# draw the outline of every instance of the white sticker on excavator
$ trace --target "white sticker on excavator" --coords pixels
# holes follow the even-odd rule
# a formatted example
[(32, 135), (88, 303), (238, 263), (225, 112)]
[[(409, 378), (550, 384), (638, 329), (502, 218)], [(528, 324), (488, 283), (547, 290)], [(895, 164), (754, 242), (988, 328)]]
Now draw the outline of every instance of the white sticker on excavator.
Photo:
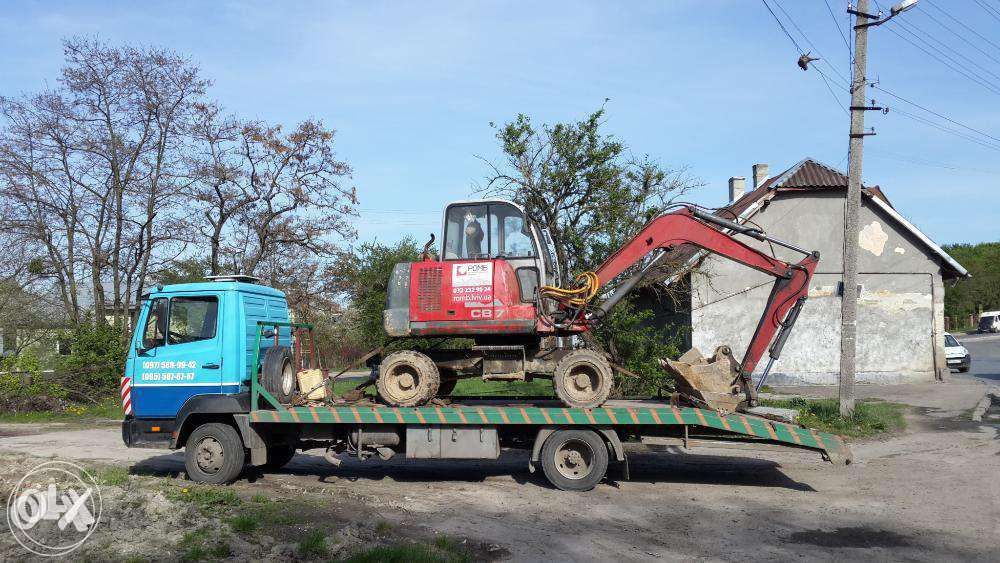
[(452, 287), (487, 286), (492, 286), (493, 278), (493, 262), (476, 262), (474, 263), (463, 263), (453, 264), (452, 283)]

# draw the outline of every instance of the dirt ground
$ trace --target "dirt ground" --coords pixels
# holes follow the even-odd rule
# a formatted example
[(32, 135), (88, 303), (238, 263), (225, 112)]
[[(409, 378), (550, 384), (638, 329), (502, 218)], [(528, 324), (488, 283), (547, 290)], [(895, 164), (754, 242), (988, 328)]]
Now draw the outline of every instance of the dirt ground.
[[(852, 443), (855, 461), (850, 467), (834, 467), (813, 454), (771, 451), (761, 454), (702, 451), (655, 453), (636, 448), (629, 450), (631, 481), (613, 477), (590, 493), (569, 493), (551, 489), (540, 475), (527, 472), (527, 454), (507, 451), (498, 462), (348, 462), (336, 469), (317, 455), (299, 454), (280, 474), (252, 475), (227, 489), (243, 500), (205, 506), (175, 500), (191, 484), (184, 479), (182, 454), (158, 450), (128, 450), (122, 446), (116, 425), (86, 428), (0, 425), (0, 476), (5, 488), (41, 457), (83, 461), (101, 470), (128, 469), (129, 475), (108, 488), (104, 504), (114, 521), (98, 529), (87, 556), (98, 559), (180, 559), (193, 531), (210, 528), (213, 542), (226, 542), (228, 548), (205, 558), (274, 559), (312, 558), (284, 538), (302, 534), (302, 524), (322, 526), (330, 548), (319, 558), (342, 557), (370, 545), (416, 542), (447, 547), (438, 554), (465, 554), (474, 559), (553, 560), (790, 560), (995, 560), (1000, 531), (1000, 425), (971, 423), (968, 414), (987, 388), (979, 381), (955, 380), (945, 384), (858, 388), (861, 396), (880, 396), (913, 405), (907, 416), (909, 427), (901, 436)], [(277, 519), (253, 534), (237, 534), (224, 519), (265, 500), (293, 509), (298, 522)], [(0, 559), (20, 559), (23, 554), (5, 531), (0, 540)]]

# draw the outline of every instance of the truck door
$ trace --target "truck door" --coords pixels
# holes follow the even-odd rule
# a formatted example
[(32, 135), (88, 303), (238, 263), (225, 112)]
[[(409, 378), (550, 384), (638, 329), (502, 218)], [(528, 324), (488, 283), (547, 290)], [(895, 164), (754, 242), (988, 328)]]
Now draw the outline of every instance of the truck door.
[(236, 392), (239, 387), (238, 376), (232, 375), (233, 382), (224, 381), (222, 359), (222, 325), (219, 321), (222, 302), (218, 293), (202, 294), (179, 294), (152, 299), (141, 325), (142, 333), (135, 350), (132, 398), (133, 411), (136, 417), (173, 417), (187, 399), (194, 395)]

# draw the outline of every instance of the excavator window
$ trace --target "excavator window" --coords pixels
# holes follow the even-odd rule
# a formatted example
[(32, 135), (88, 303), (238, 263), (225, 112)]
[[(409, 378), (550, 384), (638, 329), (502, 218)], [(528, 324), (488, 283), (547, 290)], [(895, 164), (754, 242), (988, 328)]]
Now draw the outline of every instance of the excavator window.
[(523, 258), (531, 258), (537, 255), (530, 229), (521, 212), (514, 206), (503, 203), (491, 203), (474, 205), (453, 205), (447, 210), (444, 249), (445, 259)]

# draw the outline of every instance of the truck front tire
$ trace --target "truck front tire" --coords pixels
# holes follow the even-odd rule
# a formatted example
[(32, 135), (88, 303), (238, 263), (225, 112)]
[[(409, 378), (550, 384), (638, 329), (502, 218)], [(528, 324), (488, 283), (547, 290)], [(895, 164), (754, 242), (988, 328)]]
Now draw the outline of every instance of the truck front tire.
[(195, 482), (209, 484), (229, 484), (236, 480), (243, 471), (246, 458), (246, 454), (243, 442), (237, 430), (228, 424), (220, 423), (208, 423), (198, 426), (189, 436), (185, 445), (185, 465), (189, 478)]

